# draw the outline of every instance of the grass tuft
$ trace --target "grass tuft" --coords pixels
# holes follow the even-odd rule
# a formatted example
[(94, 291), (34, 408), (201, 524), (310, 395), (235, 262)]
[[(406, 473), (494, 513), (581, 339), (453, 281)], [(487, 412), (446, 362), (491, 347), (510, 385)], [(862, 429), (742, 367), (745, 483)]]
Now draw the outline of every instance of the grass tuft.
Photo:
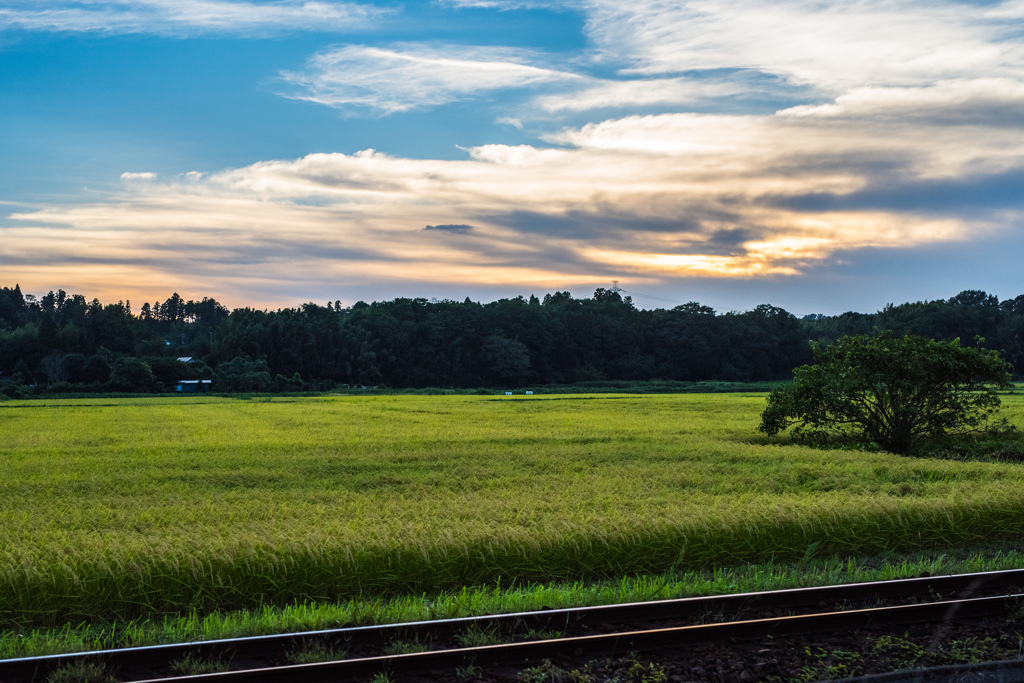
[(45, 683), (112, 683), (116, 680), (106, 669), (104, 664), (93, 662), (74, 661), (55, 670), (48, 675)]
[(223, 659), (219, 658), (203, 658), (189, 654), (182, 658), (174, 661), (170, 663), (169, 668), (175, 675), (182, 676), (188, 676), (215, 673), (220, 673), (228, 671), (230, 667), (229, 663)]

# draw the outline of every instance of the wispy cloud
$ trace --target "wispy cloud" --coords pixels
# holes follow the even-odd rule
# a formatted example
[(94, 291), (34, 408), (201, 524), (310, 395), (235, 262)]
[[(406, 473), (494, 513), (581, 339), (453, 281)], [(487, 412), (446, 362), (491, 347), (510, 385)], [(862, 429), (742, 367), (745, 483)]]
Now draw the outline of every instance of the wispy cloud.
[(697, 78), (640, 78), (628, 80), (591, 79), (583, 89), (538, 96), (534, 102), (542, 109), (549, 112), (579, 112), (605, 108), (634, 109), (654, 105), (686, 105), (718, 98), (741, 95), (751, 96), (755, 90), (739, 79), (718, 80), (712, 77)]
[(581, 76), (532, 64), (540, 56), (528, 50), (488, 47), (407, 45), (385, 48), (350, 45), (331, 49), (311, 57), (303, 72), (282, 72), (282, 78), (297, 88), (284, 96), (340, 108), (364, 108), (386, 114), (432, 107), (494, 91), (561, 82), (580, 82)]
[(1015, 25), (999, 12), (1019, 12), (1019, 2), (985, 6), (966, 3), (940, 3), (911, 0), (872, 0), (857, 3), (804, 0), (764, 3), (747, 0), (701, 0), (670, 4), (653, 0), (620, 3), (613, 0), (591, 0), (588, 29), (603, 56), (635, 72), (653, 74), (695, 69), (740, 68), (764, 71), (835, 92), (858, 86), (905, 86), (949, 78), (1019, 76), (1024, 50)]
[[(767, 4), (746, 0), (699, 0), (686, 2), (587, 0), (576, 3), (524, 3), (513, 0), (453, 0), (447, 4), (515, 9), (527, 6), (567, 7), (584, 12), (590, 48), (569, 57), (510, 48), (415, 44), (381, 48), (351, 45), (329, 50), (311, 58), (304, 71), (281, 74), (297, 88), (285, 95), (340, 108), (385, 113), (423, 109), (513, 88), (546, 88), (533, 93), (514, 118), (527, 121), (534, 114), (667, 106), (682, 108), (731, 99), (790, 100), (798, 96), (819, 105), (859, 90), (930, 88), (938, 83), (958, 83), (965, 94), (972, 83), (1020, 82), (1024, 74), (1024, 48), (1015, 19), (1022, 12), (1019, 0), (986, 6), (958, 3), (926, 3), (919, 0), (873, 0), (861, 3), (796, 0)], [(613, 70), (614, 77), (596, 77), (597, 70)]]
[(0, 9), (0, 28), (12, 28), (33, 31), (122, 33), (146, 33), (164, 35), (191, 35), (197, 33), (277, 33), (290, 30), (319, 31), (365, 28), (386, 11), (370, 5), (324, 0), (284, 0), (268, 3), (222, 0), (9, 0)]
[(781, 110), (778, 115), (790, 117), (840, 117), (850, 119), (889, 121), (925, 120), (954, 126), (973, 125), (987, 125), (1014, 128), (1024, 126), (1024, 80), (1008, 78), (975, 78), (938, 81), (913, 87), (864, 87), (852, 89), (825, 104), (801, 105)]

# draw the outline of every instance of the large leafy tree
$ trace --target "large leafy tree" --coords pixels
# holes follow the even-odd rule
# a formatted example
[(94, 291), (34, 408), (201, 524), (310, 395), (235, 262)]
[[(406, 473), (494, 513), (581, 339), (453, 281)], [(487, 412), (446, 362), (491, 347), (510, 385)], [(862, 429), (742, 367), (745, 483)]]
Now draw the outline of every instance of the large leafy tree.
[(148, 363), (134, 357), (126, 356), (117, 360), (111, 370), (109, 381), (112, 388), (121, 391), (147, 391), (152, 390), (156, 380), (151, 368)]
[(982, 431), (988, 426), (990, 414), (1001, 405), (996, 389), (1006, 387), (1011, 379), (1008, 363), (995, 351), (961, 346), (959, 340), (940, 342), (912, 335), (896, 336), (887, 332), (876, 335), (847, 336), (824, 348), (812, 342), (813, 364), (796, 368), (792, 385), (772, 391), (759, 430), (772, 436), (793, 425), (795, 435), (811, 441), (850, 437), (872, 441), (886, 450), (906, 455), (925, 441), (946, 435)]

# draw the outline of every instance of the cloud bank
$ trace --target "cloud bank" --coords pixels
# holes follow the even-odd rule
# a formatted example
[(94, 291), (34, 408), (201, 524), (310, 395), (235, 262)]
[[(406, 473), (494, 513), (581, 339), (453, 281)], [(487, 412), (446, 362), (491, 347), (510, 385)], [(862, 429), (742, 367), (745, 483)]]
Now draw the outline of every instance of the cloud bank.
[[(966, 119), (950, 130), (942, 106), (961, 107), (941, 86), (926, 101), (936, 123), (912, 119), (902, 123), (843, 115), (842, 105), (757, 116), (675, 114), (627, 117), (560, 131), (549, 138), (561, 147), (487, 145), (470, 148), (466, 159), (454, 161), (399, 158), (369, 150), (354, 154), (314, 154), (295, 160), (266, 162), (207, 176), (134, 185), (117, 200), (12, 215), (23, 227), (7, 231), (8, 258), (37, 261), (41, 240), (51, 244), (45, 259), (57, 264), (104, 258), (122, 246), (125, 260), (147, 261), (157, 268), (163, 254), (188, 252), (190, 262), (214, 269), (227, 264), (250, 266), (267, 278), (285, 278), (297, 266), (326, 278), (366, 277), (415, 280), (433, 270), (461, 283), (527, 282), (547, 286), (606, 277), (745, 277), (795, 275), (825, 263), (838, 252), (872, 248), (900, 248), (966, 240), (1003, 229), (1024, 214), (1024, 200), (1009, 198), (1001, 204), (930, 205), (919, 201), (921, 189), (969, 181), (983, 188), (986, 182), (1005, 182), (1006, 170), (1024, 168), (1024, 130)], [(454, 232), (474, 237), (469, 242), (437, 239)]]
[[(322, 153), (167, 180), (133, 172), (118, 197), (13, 214), (3, 236), (8, 263), (84, 271), (100, 263), (126, 276), (140, 269), (180, 272), (169, 255), (202, 277), (222, 277), (227, 268), (250, 287), (252, 280), (421, 281), (426, 277), (464, 284), (525, 283), (551, 288), (611, 279), (799, 277), (859, 251), (920, 248), (1021, 231), (1024, 199), (1012, 190), (1024, 174), (1024, 44), (1020, 40), (1021, 2), (982, 4), (871, 0), (863, 3), (729, 0), (687, 2), (580, 0), (571, 6), (584, 13), (588, 48), (568, 56), (512, 46), (470, 46), (428, 42), (333, 46), (311, 57), (302, 71), (282, 72), (289, 97), (370, 116), (427, 111), (450, 103), (520, 93), (489, 120), (532, 137), (530, 144), (477, 144), (460, 160), (401, 158), (369, 149), (354, 154)], [(364, 20), (374, 11), (343, 4), (193, 2), (193, 26), (211, 28), (242, 14), (250, 27), (279, 20), (308, 27), (319, 13), (336, 22)], [(79, 13), (127, 12), (109, 26), (134, 26), (131, 13), (177, 15), (170, 2), (86, 3)], [(87, 25), (85, 19), (26, 9), (0, 11), (0, 22)], [(522, 2), (449, 2), (515, 10)]]

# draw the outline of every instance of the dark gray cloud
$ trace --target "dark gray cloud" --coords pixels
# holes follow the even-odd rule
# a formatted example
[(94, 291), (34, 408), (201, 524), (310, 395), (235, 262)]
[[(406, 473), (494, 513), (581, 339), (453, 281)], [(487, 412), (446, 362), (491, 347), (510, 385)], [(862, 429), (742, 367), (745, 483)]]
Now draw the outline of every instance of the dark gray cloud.
[(572, 211), (559, 215), (528, 211), (514, 211), (509, 213), (488, 215), (484, 217), (488, 222), (510, 228), (522, 233), (537, 234), (566, 239), (601, 239), (624, 232), (649, 232), (699, 235), (704, 231), (699, 220), (686, 217), (667, 219), (629, 214), (598, 207), (596, 212)]
[(427, 225), (422, 229), (426, 231), (439, 231), (457, 234), (465, 234), (475, 229), (474, 226), (466, 224), (440, 224), (438, 225)]
[(745, 253), (746, 250), (741, 248), (742, 243), (761, 237), (749, 228), (735, 228), (713, 231), (709, 237), (708, 242), (716, 247), (733, 250), (729, 253)]
[(872, 119), (877, 122), (897, 122), (901, 124), (912, 122), (932, 126), (981, 126), (1005, 129), (1019, 135), (1018, 130), (1024, 127), (1024, 110), (1019, 100), (998, 101), (977, 96), (965, 98), (963, 102), (953, 103), (938, 103), (933, 106), (923, 105), (914, 109), (899, 108), (891, 112), (881, 111), (871, 111)]
[(803, 152), (780, 155), (778, 159), (761, 167), (760, 172), (769, 176), (781, 176), (785, 177), (800, 176), (811, 177), (838, 174), (843, 176), (854, 175), (873, 179), (880, 184), (887, 184), (891, 181), (901, 182), (915, 173), (913, 169), (915, 160), (905, 149), (881, 150), (867, 144), (865, 149), (861, 150), (836, 152), (828, 150), (820, 150), (810, 153)]
[[(668, 219), (616, 212), (598, 206), (595, 213), (579, 211), (556, 215), (525, 211), (519, 211), (482, 217), (487, 222), (509, 228), (525, 235), (578, 241), (594, 246), (637, 251), (649, 250), (657, 253), (696, 254), (716, 256), (734, 256), (746, 254), (742, 243), (766, 238), (769, 231), (763, 227), (749, 224), (745, 218), (738, 214), (707, 206), (698, 206), (691, 210), (679, 208), (684, 217)], [(736, 227), (725, 229), (718, 228), (725, 223)], [(651, 239), (650, 234), (660, 235), (657, 239)]]
[(883, 210), (910, 211), (921, 213), (949, 213), (985, 211), (996, 209), (1024, 209), (1024, 169), (1014, 169), (1004, 173), (965, 179), (950, 179), (891, 181), (884, 184), (876, 183), (865, 189), (848, 194), (816, 193), (784, 197), (773, 197), (768, 201), (770, 205), (801, 211)]

